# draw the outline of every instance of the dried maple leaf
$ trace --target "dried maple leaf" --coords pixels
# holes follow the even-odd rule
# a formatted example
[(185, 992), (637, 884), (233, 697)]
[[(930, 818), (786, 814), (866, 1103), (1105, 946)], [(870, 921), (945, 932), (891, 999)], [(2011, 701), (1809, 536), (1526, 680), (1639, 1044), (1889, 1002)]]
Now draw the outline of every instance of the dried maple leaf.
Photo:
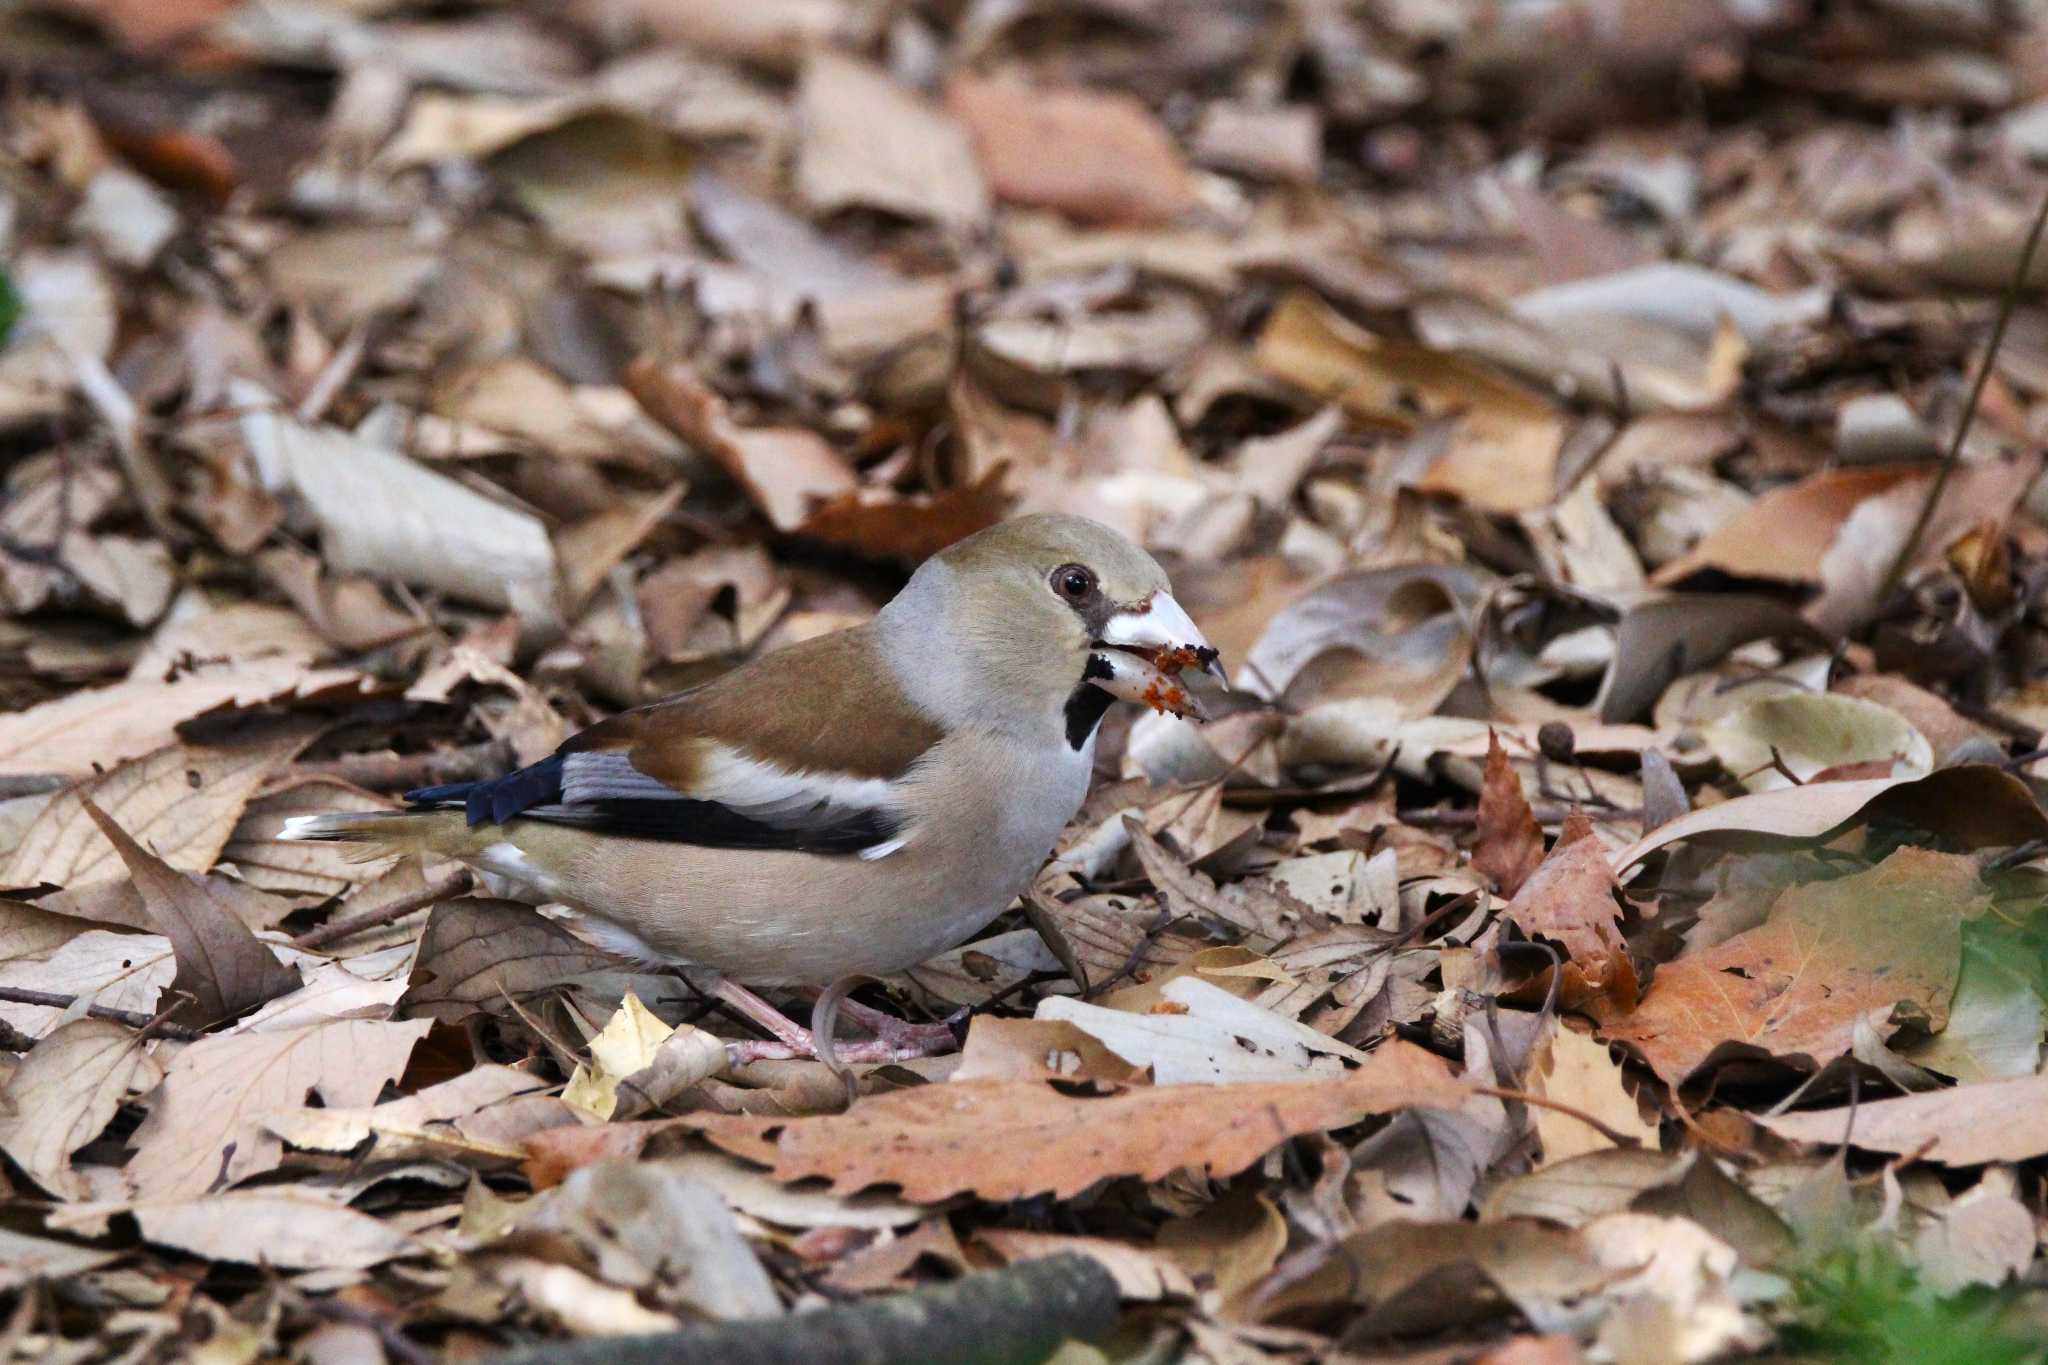
[(1130, 1175), (1153, 1181), (1181, 1167), (1202, 1166), (1219, 1180), (1244, 1169), (1277, 1144), (1297, 1134), (1331, 1129), (1417, 1104), (1456, 1106), (1467, 1096), (1440, 1058), (1398, 1041), (1374, 1053), (1367, 1064), (1336, 1081), (1149, 1087), (1096, 1097), (1070, 1095), (1048, 1084), (1025, 1081), (960, 1082), (919, 1087), (863, 1099), (846, 1113), (786, 1119), (745, 1116), (687, 1116), (683, 1121), (733, 1153), (771, 1166), (777, 1180), (825, 1177), (843, 1194), (880, 1184), (899, 1185), (906, 1199), (927, 1203), (968, 1191), (987, 1199), (1014, 1199), (1045, 1192), (1066, 1199), (1102, 1179)]
[(1519, 778), (1495, 734), (1491, 730), (1477, 813), (1477, 838), (1472, 860), (1475, 867), (1492, 879), (1503, 896), (1514, 896), (1544, 859), (1544, 835), (1525, 796)]
[(1858, 1017), (1887, 1014), (1902, 1003), (1923, 1012), (1936, 1030), (1944, 1025), (1960, 969), (1961, 920), (1989, 902), (1972, 861), (1957, 855), (1904, 847), (1867, 872), (1829, 882), (1807, 883), (1781, 895), (1765, 924), (1662, 967), (1638, 1009), (1601, 1029), (1604, 1039), (1632, 1044), (1667, 1083), (1676, 1084), (1730, 1046), (1818, 1067), (1849, 1050)]

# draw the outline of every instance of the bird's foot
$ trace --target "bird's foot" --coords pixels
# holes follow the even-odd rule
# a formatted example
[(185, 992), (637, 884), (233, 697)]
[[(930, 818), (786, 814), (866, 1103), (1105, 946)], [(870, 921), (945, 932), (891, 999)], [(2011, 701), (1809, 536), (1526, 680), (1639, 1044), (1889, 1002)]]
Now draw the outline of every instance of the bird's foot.
[[(842, 1065), (876, 1065), (909, 1061), (939, 1055), (954, 1049), (950, 1037), (943, 1047), (927, 1043), (897, 1044), (877, 1039), (836, 1043), (832, 1059)], [(779, 1041), (749, 1041), (727, 1042), (727, 1055), (737, 1067), (760, 1061), (799, 1060), (826, 1060), (821, 1051), (808, 1043), (799, 1046)]]
[[(947, 1023), (915, 1024), (844, 998), (853, 981), (837, 983), (822, 995), (810, 1030), (800, 1026), (758, 995), (735, 982), (721, 978), (713, 993), (772, 1036), (772, 1040), (747, 1040), (728, 1043), (727, 1050), (735, 1065), (768, 1060), (817, 1059), (840, 1071), (844, 1066), (902, 1062), (956, 1051), (960, 1040)], [(843, 1012), (874, 1035), (872, 1039), (835, 1044), (830, 1041), (831, 1021)]]
[(847, 998), (840, 1005), (841, 1012), (872, 1034), (876, 1040), (891, 1043), (901, 1047), (924, 1047), (930, 1050), (920, 1055), (938, 1055), (958, 1049), (962, 1041), (952, 1022), (915, 1023)]

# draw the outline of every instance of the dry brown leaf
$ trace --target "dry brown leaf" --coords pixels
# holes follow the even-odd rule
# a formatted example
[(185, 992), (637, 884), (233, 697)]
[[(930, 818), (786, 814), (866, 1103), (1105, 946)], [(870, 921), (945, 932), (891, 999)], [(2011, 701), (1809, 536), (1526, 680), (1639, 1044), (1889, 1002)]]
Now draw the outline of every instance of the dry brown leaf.
[(364, 575), (324, 574), (319, 558), (293, 547), (283, 546), (265, 550), (256, 557), (257, 568), (320, 636), (341, 650), (352, 652), (370, 650), (425, 631), (427, 624), (388, 604), (375, 583)]
[(85, 689), (0, 718), (0, 772), (88, 775), (100, 768), (154, 752), (174, 740), (180, 723), (226, 707), (249, 707), (361, 695), (368, 687), (363, 674), (347, 669), (311, 669), (290, 658), (271, 657), (185, 671), (170, 680), (139, 678), (105, 688)]
[(1168, 222), (1192, 209), (1197, 201), (1194, 179), (1170, 138), (1149, 109), (1131, 95), (1070, 88), (1037, 88), (1014, 81), (961, 75), (948, 84), (947, 103), (968, 127), (980, 162), (997, 197), (1016, 204), (1053, 209), (1088, 223), (1151, 224)]
[(315, 1092), (328, 1106), (364, 1108), (402, 1074), (414, 1047), (431, 1026), (431, 1021), (336, 1020), (301, 1027), (216, 1035), (189, 1044), (172, 1059), (144, 1122), (131, 1139), (137, 1151), (124, 1173), (136, 1193), (149, 1200), (193, 1198), (275, 1168), (283, 1158), (282, 1144), (263, 1127), (267, 1116), (301, 1109)]
[(87, 1199), (90, 1188), (71, 1168), (71, 1154), (100, 1136), (127, 1094), (152, 1090), (163, 1074), (136, 1030), (104, 1020), (82, 1017), (59, 1028), (37, 1042), (0, 1093), (0, 1147), (42, 1188), (65, 1200)]
[[(1646, 1150), (1656, 1151), (1659, 1138), (1657, 1123), (1643, 1121), (1636, 1098), (1624, 1087), (1622, 1067), (1614, 1060), (1609, 1046), (1571, 1028), (1559, 1027), (1540, 1049), (1527, 1083), (1532, 1091), (1598, 1118), (1613, 1130), (1636, 1138)], [(1569, 1113), (1549, 1108), (1536, 1108), (1533, 1116), (1542, 1150), (1544, 1167), (1590, 1152), (1614, 1149), (1615, 1143), (1602, 1132)]]
[(622, 960), (583, 943), (555, 922), (540, 915), (531, 906), (513, 901), (467, 898), (436, 904), (422, 934), (409, 987), (397, 1010), (408, 1017), (456, 1020), (479, 1009), (502, 1008), (508, 997), (514, 1001), (559, 988), (579, 978), (603, 975), (652, 999), (676, 993), (672, 983), (636, 977)]
[[(81, 998), (104, 1006), (133, 1011), (144, 1016), (153, 1014), (177, 970), (168, 939), (160, 935), (91, 928), (75, 933), (42, 957), (0, 959), (0, 984)], [(0, 1019), (34, 1036), (61, 1025), (67, 1011), (53, 1007), (0, 1002)]]
[(178, 969), (168, 992), (185, 997), (169, 1009), (170, 1017), (204, 1026), (231, 1020), (301, 985), (298, 971), (285, 965), (260, 942), (205, 881), (173, 869), (139, 845), (88, 798), (83, 809), (109, 841), (132, 877), (147, 913), (171, 941)]
[(1896, 1006), (1907, 1006), (1937, 1032), (1946, 1019), (1960, 968), (1962, 917), (1981, 913), (1989, 901), (1971, 859), (1909, 847), (1899, 849), (1873, 869), (1834, 881), (1809, 883), (1783, 893), (1761, 926), (1662, 966), (1637, 1010), (1602, 1026), (1601, 1037), (1632, 1045), (1667, 1082), (1676, 1086), (1715, 1056), (1760, 1053), (1812, 1068), (1848, 1051), (1858, 1019), (1869, 1019), (1883, 1037), (1898, 1026), (1890, 1021)]
[(974, 1242), (993, 1251), (1003, 1265), (1011, 1265), (1062, 1254), (1079, 1254), (1097, 1262), (1116, 1283), (1119, 1298), (1127, 1302), (1156, 1302), (1169, 1299), (1192, 1300), (1197, 1292), (1193, 1281), (1176, 1261), (1158, 1251), (1107, 1238), (1000, 1228), (982, 1230)]
[(62, 0), (63, 6), (105, 27), (123, 46), (137, 53), (160, 53), (194, 37), (235, 9), (233, 0)]
[(1831, 1145), (1847, 1142), (1867, 1150), (1903, 1154), (1956, 1167), (2029, 1160), (2048, 1152), (2048, 1074), (1966, 1085), (1835, 1108), (1803, 1111), (1762, 1118), (1762, 1124), (1781, 1137), (1800, 1142)]
[(969, 1191), (994, 1200), (1048, 1193), (1066, 1199), (1102, 1179), (1128, 1175), (1155, 1180), (1183, 1166), (1204, 1167), (1219, 1180), (1243, 1169), (1284, 1139), (1423, 1102), (1455, 1106), (1465, 1095), (1440, 1060), (1410, 1045), (1392, 1042), (1373, 1054), (1368, 1064), (1338, 1080), (1209, 1087), (1153, 1087), (1105, 1097), (1079, 1098), (1035, 1082), (981, 1081), (926, 1086), (865, 1098), (846, 1114), (787, 1119), (695, 1115), (682, 1120), (728, 1150), (771, 1167), (777, 1180), (825, 1177), (843, 1194), (883, 1183), (899, 1185), (906, 1199), (926, 1203)]
[(1015, 1019), (983, 1014), (972, 1021), (952, 1080), (1047, 1080), (1094, 1081), (1120, 1085), (1140, 1080), (1142, 1073), (1074, 1024), (1050, 1019)]
[(1433, 418), (1447, 421), (1445, 446), (1418, 482), (1422, 490), (1454, 494), (1484, 512), (1517, 513), (1547, 508), (1555, 496), (1556, 465), (1566, 432), (1564, 418), (1544, 396), (1479, 362), (1361, 329), (1309, 294), (1298, 292), (1286, 295), (1266, 323), (1256, 343), (1256, 360), (1267, 373), (1384, 429), (1407, 434)]
[[(265, 741), (228, 747), (171, 745), (145, 757), (125, 762), (60, 794), (36, 818), (0, 874), (0, 884), (16, 887), (57, 886), (71, 893), (124, 875), (123, 863), (84, 808), (89, 801), (150, 847), (171, 869), (200, 874), (212, 868), (254, 793), (303, 746), (311, 734), (299, 727)], [(123, 918), (119, 921), (146, 928), (148, 920)]]
[(280, 1189), (229, 1192), (182, 1200), (154, 1200), (112, 1207), (135, 1217), (144, 1240), (212, 1260), (294, 1269), (357, 1270), (419, 1251), (412, 1239), (396, 1224), (321, 1198)]
[(381, 574), (487, 606), (514, 611), (522, 620), (539, 626), (558, 621), (556, 556), (538, 517), (488, 497), (375, 441), (338, 428), (300, 422), (278, 411), (268, 392), (244, 383), (235, 387), (243, 435), (267, 488), (292, 491), (304, 501), (322, 531), (322, 559), (330, 570)]
[(1515, 1304), (1530, 1307), (1583, 1297), (1612, 1278), (1577, 1233), (1527, 1219), (1487, 1223), (1391, 1221), (1310, 1250), (1299, 1263), (1290, 1263), (1251, 1295), (1245, 1311), (1263, 1321), (1295, 1309), (1349, 1303), (1380, 1308), (1409, 1330), (1429, 1330), (1469, 1319), (1482, 1309), (1487, 1285)]
[(1243, 881), (1221, 886), (1181, 860), (1149, 833), (1135, 816), (1127, 815), (1124, 822), (1141, 865), (1158, 889), (1165, 904), (1176, 915), (1224, 925), (1265, 945), (1282, 943), (1302, 930), (1328, 927), (1327, 920), (1278, 888), (1255, 881)]
[[(1884, 605), (1879, 599), (1886, 575), (1904, 547), (1932, 490), (1934, 475), (1880, 491), (1858, 505), (1841, 527), (1820, 565), (1821, 594), (1806, 608), (1807, 617), (1823, 630), (1843, 632), (1867, 623)], [(1948, 480), (1916, 546), (1911, 568), (1940, 561), (1950, 544), (1984, 521), (2003, 525), (2040, 474), (2041, 459), (2030, 457), (1992, 464), (1960, 466)]]
[(811, 516), (815, 504), (852, 495), (858, 486), (850, 468), (822, 438), (808, 429), (793, 427), (743, 428), (733, 420), (723, 399), (685, 363), (662, 363), (651, 357), (640, 357), (627, 369), (626, 384), (652, 417), (679, 436), (713, 456), (742, 487), (759, 510), (778, 531), (795, 531)]
[(1840, 467), (1817, 473), (1797, 483), (1765, 492), (1746, 508), (1708, 534), (1686, 555), (1663, 566), (1652, 576), (1655, 583), (1671, 584), (1703, 569), (1714, 568), (1736, 576), (1799, 582), (1819, 582), (1825, 557), (1842, 527), (1864, 501), (1922, 477), (1917, 466)]
[(1545, 849), (1544, 835), (1524, 794), (1520, 778), (1494, 732), (1489, 732), (1489, 742), (1478, 805), (1476, 836), (1472, 858), (1473, 865), (1493, 881), (1500, 895), (1513, 897), (1543, 860)]
[(1011, 501), (998, 470), (977, 484), (947, 489), (934, 494), (907, 498), (865, 490), (848, 493), (815, 508), (796, 532), (805, 538), (879, 559), (891, 559), (913, 566), (958, 540), (1000, 521)]
[(1611, 865), (1623, 876), (1652, 853), (1678, 840), (1708, 836), (1770, 836), (1781, 839), (1817, 839), (1856, 819), (1882, 817), (1942, 835), (1966, 847), (2005, 847), (2048, 836), (2048, 820), (2025, 783), (2012, 773), (1991, 765), (1971, 764), (1942, 769), (1920, 778), (1895, 778), (1817, 783), (1777, 791), (1752, 793), (1690, 813), (1650, 831), (1642, 839), (1610, 855)]
[(662, 491), (622, 501), (619, 505), (594, 514), (554, 532), (554, 544), (562, 578), (562, 599), (566, 613), (578, 614), (602, 584), (606, 576), (659, 527), (680, 502), (687, 488), (683, 483), (673, 483)]
[(1604, 848), (1584, 813), (1573, 810), (1550, 853), (1519, 890), (1502, 914), (1531, 936), (1560, 944), (1565, 954), (1560, 999), (1568, 1007), (1584, 1007), (1597, 998), (1601, 1009), (1629, 1010), (1636, 1004), (1637, 978), (1619, 929), (1620, 909), (1615, 898), (1616, 880)]
[(810, 53), (797, 94), (797, 116), (803, 132), (795, 173), (798, 190), (813, 207), (830, 210), (859, 205), (958, 227), (976, 226), (988, 219), (988, 192), (965, 133), (947, 112), (894, 82), (883, 70), (823, 46)]

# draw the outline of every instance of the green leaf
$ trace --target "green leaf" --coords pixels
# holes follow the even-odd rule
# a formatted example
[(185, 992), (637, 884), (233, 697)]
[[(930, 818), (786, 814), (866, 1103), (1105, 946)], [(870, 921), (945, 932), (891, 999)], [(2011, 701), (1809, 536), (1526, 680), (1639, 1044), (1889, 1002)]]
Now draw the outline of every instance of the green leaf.
[(11, 279), (4, 270), (0, 270), (0, 345), (4, 345), (14, 325), (23, 311), (22, 300)]

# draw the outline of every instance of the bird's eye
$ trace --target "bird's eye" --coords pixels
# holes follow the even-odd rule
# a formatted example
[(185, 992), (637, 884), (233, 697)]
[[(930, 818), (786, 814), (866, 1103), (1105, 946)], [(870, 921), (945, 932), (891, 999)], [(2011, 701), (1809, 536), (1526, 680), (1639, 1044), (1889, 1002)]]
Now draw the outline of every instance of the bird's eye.
[(1086, 600), (1096, 589), (1096, 578), (1090, 570), (1078, 564), (1066, 564), (1055, 570), (1051, 576), (1051, 585), (1058, 594), (1070, 602), (1080, 602)]

